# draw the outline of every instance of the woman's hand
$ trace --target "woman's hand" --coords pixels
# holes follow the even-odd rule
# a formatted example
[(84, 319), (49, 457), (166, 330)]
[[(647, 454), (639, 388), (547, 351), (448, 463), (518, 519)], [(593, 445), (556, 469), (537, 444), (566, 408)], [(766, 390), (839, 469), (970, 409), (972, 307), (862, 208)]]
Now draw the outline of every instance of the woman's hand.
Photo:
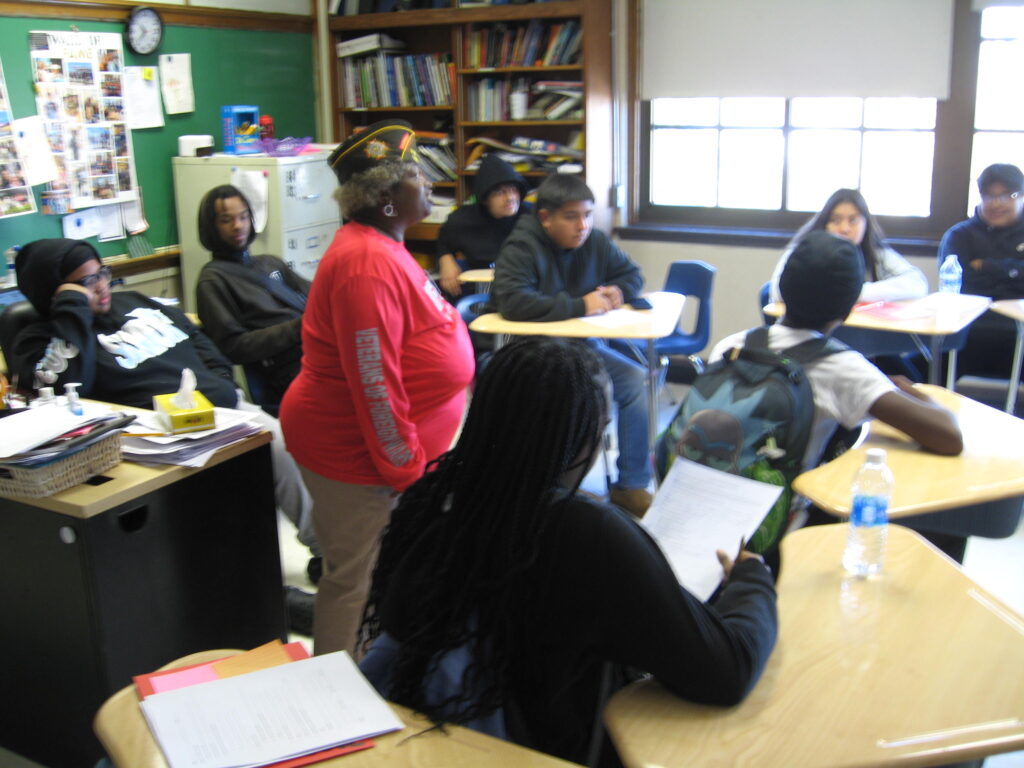
[(744, 549), (745, 541), (741, 538), (739, 549), (734, 561), (728, 553), (720, 549), (716, 551), (717, 557), (722, 566), (727, 581), (730, 578), (732, 570), (735, 564), (747, 560), (756, 560), (764, 564), (763, 558), (759, 555)]

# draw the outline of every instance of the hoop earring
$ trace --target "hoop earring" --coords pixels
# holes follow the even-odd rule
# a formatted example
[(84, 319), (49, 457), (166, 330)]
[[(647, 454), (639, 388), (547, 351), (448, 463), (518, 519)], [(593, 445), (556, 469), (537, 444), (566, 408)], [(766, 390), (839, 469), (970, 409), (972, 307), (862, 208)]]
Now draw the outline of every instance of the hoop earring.
[(397, 214), (394, 205), (390, 202), (385, 204), (382, 210), (384, 215), (388, 217), (395, 217)]

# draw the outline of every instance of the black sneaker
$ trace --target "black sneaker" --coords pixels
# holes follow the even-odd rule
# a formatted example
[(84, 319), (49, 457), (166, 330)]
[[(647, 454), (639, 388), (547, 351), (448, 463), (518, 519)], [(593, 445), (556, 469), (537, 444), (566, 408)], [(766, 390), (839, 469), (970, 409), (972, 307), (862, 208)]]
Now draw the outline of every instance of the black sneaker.
[(315, 594), (307, 592), (292, 586), (285, 586), (285, 599), (287, 614), (287, 623), (290, 632), (303, 635), (312, 638), (314, 612)]
[(314, 556), (309, 559), (306, 570), (308, 578), (313, 585), (317, 585), (322, 575), (323, 567), (322, 556)]

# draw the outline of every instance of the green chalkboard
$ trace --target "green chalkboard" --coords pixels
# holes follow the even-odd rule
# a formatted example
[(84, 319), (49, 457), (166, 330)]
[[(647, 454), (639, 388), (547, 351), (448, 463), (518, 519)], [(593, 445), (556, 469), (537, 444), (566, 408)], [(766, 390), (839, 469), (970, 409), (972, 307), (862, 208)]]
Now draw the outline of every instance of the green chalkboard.
[[(144, 234), (154, 247), (178, 244), (171, 160), (177, 153), (177, 136), (189, 134), (212, 134), (220, 151), (220, 106), (228, 104), (252, 104), (274, 117), (277, 136), (314, 136), (315, 122), (312, 37), (308, 33), (247, 31), (167, 25), (159, 54), (190, 53), (195, 97), (195, 112), (177, 115), (165, 115), (165, 127), (135, 130), (132, 134), (138, 179), (143, 192), (145, 213), (151, 228)], [(28, 42), (29, 31), (71, 31), (72, 21), (5, 17), (0, 20), (0, 55), (15, 119), (36, 114)], [(61, 217), (37, 213), (0, 219), (0, 250), (40, 238), (63, 236)], [(123, 23), (76, 21), (72, 24), (83, 32), (123, 32)], [(98, 243), (91, 239), (103, 256), (128, 252), (126, 240)], [(138, 56), (124, 48), (126, 65), (158, 65), (158, 55)], [(41, 185), (35, 188), (36, 202), (40, 204)]]

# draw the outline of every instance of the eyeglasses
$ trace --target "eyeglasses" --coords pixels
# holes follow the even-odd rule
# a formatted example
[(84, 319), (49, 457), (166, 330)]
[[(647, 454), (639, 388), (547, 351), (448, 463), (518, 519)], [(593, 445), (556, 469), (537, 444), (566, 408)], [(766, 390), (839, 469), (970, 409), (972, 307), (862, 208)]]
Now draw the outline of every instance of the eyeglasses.
[(982, 194), (981, 198), (983, 202), (995, 202), (1006, 203), (1017, 200), (1021, 194), (1020, 192), (1012, 192), (1014, 193), (990, 194)]
[(79, 279), (72, 282), (87, 288), (91, 288), (101, 280), (103, 280), (109, 283), (112, 278), (112, 269), (108, 266), (101, 266), (99, 270), (93, 274), (87, 275)]

